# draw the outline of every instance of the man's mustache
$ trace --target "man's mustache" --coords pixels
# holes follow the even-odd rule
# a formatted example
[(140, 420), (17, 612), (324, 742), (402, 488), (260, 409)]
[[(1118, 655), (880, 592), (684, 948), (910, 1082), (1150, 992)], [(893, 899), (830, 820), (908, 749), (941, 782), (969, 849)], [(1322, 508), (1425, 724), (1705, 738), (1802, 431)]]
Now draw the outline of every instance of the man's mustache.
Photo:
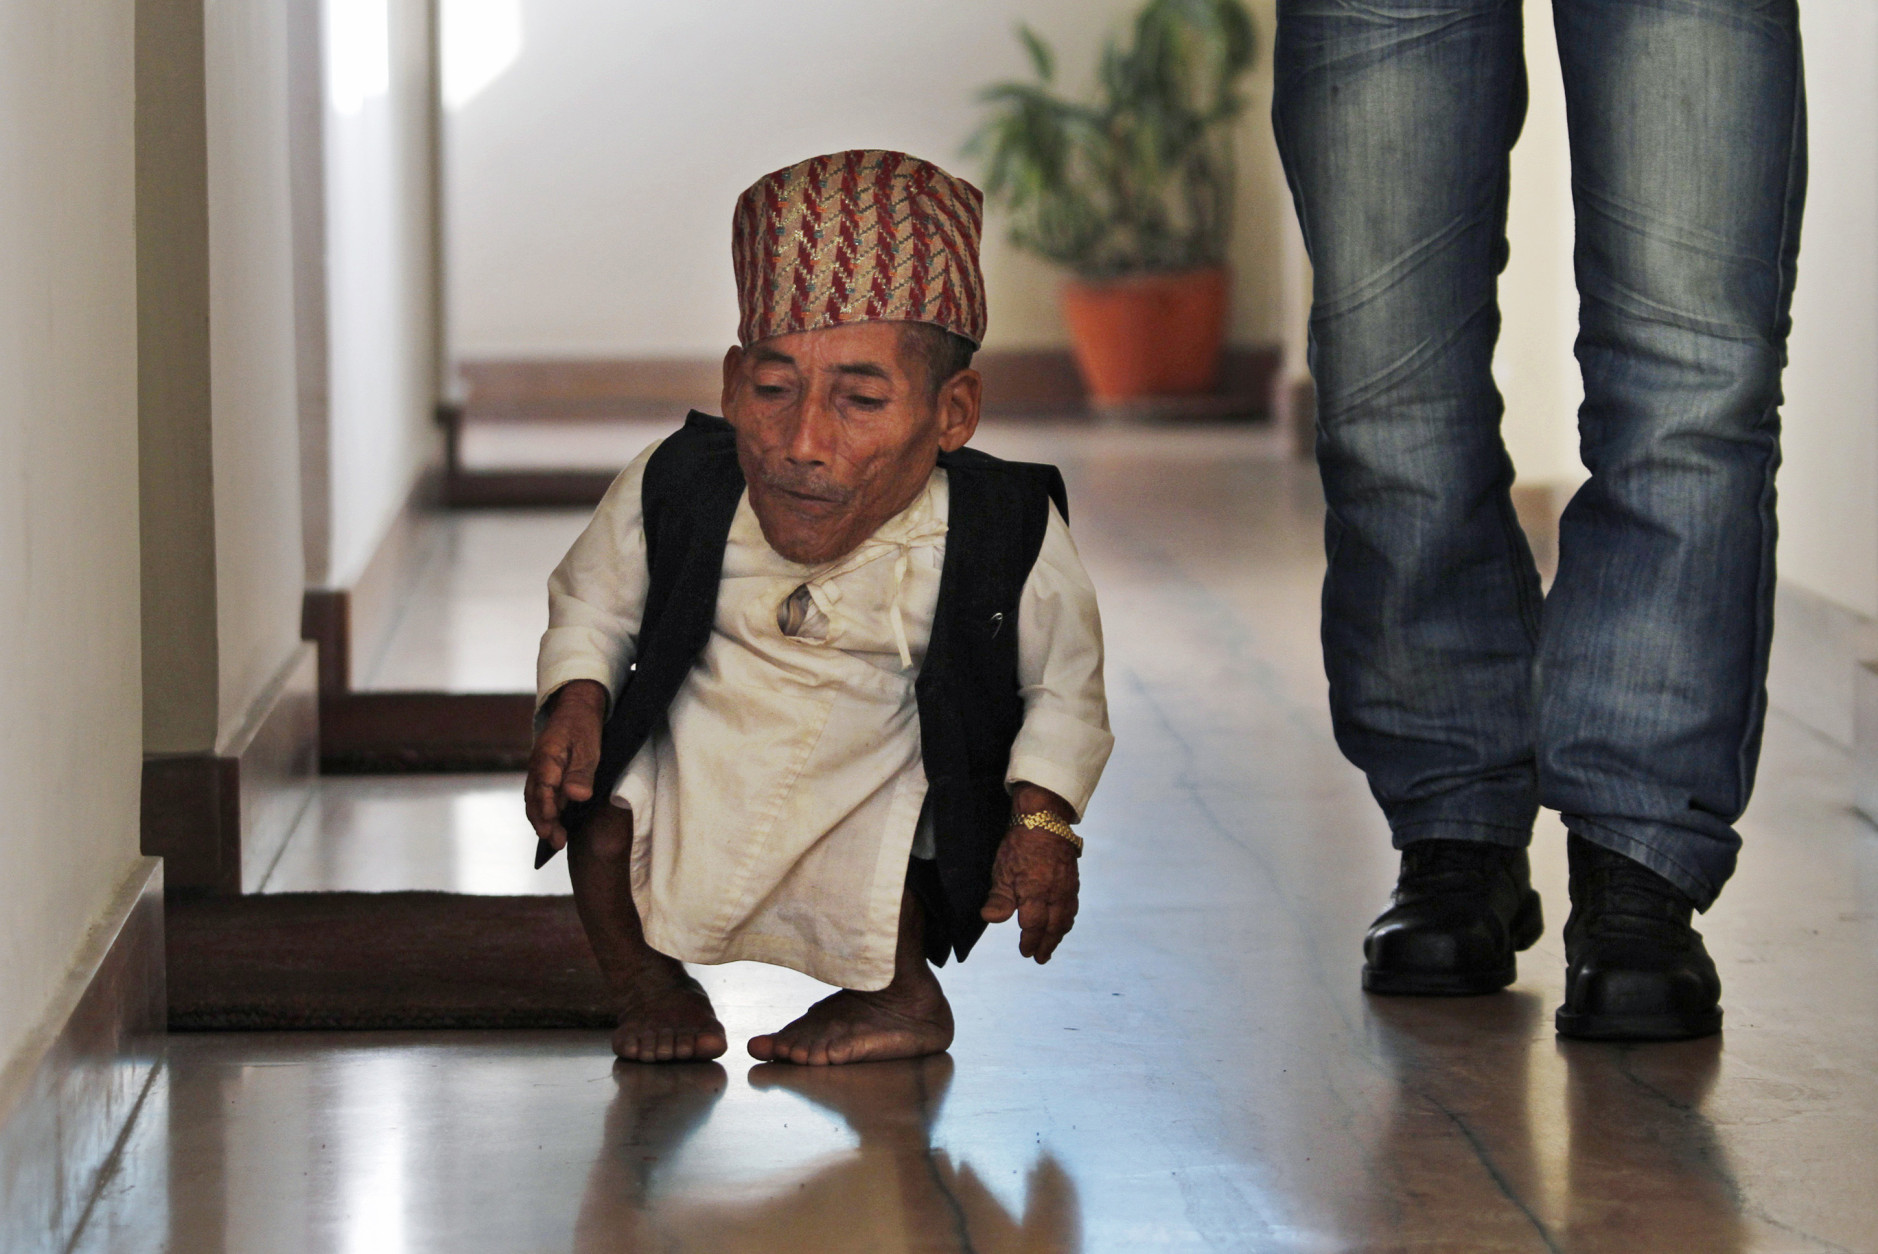
[(764, 486), (770, 490), (814, 499), (838, 505), (848, 504), (855, 498), (856, 490), (813, 471), (798, 471), (780, 468), (762, 467), (757, 474)]

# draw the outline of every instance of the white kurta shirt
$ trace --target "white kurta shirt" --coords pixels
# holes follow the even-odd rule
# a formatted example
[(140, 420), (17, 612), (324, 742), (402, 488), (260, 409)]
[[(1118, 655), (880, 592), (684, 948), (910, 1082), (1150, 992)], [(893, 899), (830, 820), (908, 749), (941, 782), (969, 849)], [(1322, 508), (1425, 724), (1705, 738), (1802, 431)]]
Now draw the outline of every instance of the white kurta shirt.
[[(682, 960), (705, 963), (752, 959), (783, 965), (848, 989), (879, 989), (891, 980), (900, 903), (926, 791), (915, 688), (936, 609), (949, 510), (947, 475), (937, 469), (920, 497), (849, 555), (820, 567), (793, 563), (768, 546), (746, 493), (731, 525), (711, 638), (658, 729), (628, 766), (611, 798), (633, 814), (632, 892), (651, 946)], [(1023, 591), (1017, 615), (1019, 680), (1026, 713), (1006, 777), (1055, 791), (1081, 815), (1112, 748), (1102, 678), (1102, 640), (1094, 594), (1062, 517), (1052, 508), (1042, 548)], [(597, 680), (616, 698), (634, 658), (649, 576), (640, 499), (647, 449), (621, 474), (549, 582), (550, 620), (537, 663), (539, 701), (577, 678)]]

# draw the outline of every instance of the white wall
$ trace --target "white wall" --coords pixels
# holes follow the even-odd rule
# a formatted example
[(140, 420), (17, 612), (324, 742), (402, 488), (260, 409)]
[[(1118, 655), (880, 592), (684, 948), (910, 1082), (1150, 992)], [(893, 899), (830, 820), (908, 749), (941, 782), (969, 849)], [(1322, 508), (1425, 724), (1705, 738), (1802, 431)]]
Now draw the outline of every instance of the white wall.
[(236, 735), (298, 644), (304, 569), (300, 525), (291, 220), (289, 200), (285, 6), (268, 0), (208, 0), (204, 5), (208, 159), (210, 366), (218, 672), (218, 744)]
[(325, 157), (328, 402), (325, 447), (325, 551), (306, 572), (312, 586), (336, 587), (354, 584), (435, 453), (437, 440), (432, 414), (436, 368), (432, 321), (430, 144), (432, 92), (427, 0), (325, 0)]
[(1779, 563), (1782, 579), (1868, 618), (1878, 617), (1878, 8), (1868, 0), (1807, 0), (1801, 7), (1810, 103), (1810, 177), (1799, 264), (1784, 412), (1784, 464), (1778, 478), (1781, 536)]
[(289, 209), (285, 7), (276, 0), (137, 0), (137, 190), (142, 562), (145, 750), (154, 753), (205, 753), (230, 743), (298, 647), (304, 559), (301, 546), (292, 265), (293, 225)]
[(130, 0), (12, 0), (0, 8), (0, 471), (0, 796), (0, 884), (9, 887), (0, 918), (0, 1067), (14, 1056), (139, 852), (140, 724), (138, 480), (133, 128), (133, 6)]
[(1510, 260), (1498, 287), (1504, 325), (1492, 368), (1506, 405), (1502, 433), (1521, 483), (1573, 487), (1587, 476), (1577, 456), (1577, 411), (1583, 397), (1581, 373), (1572, 352), (1579, 311), (1572, 262), (1574, 232), (1570, 182), (1570, 160), (1563, 87), (1549, 3), (1535, 0), (1527, 5), (1525, 47), (1531, 99), (1521, 136), (1512, 153), (1508, 230)]
[[(735, 195), (761, 174), (817, 153), (854, 147), (893, 147), (922, 155), (975, 182), (981, 171), (959, 149), (983, 115), (974, 97), (990, 81), (1029, 75), (1013, 26), (1026, 19), (1052, 42), (1071, 84), (1087, 84), (1101, 41), (1138, 0), (723, 0), (681, 4), (655, 0), (523, 0), (520, 58), (449, 120), (447, 204), (451, 345), (456, 356), (716, 356), (735, 335), (734, 293), (727, 252)], [(1243, 131), (1232, 338), (1244, 344), (1280, 340), (1282, 231), (1290, 209), (1269, 126), (1272, 0), (1255, 0), (1261, 48)], [(1067, 343), (1055, 303), (1056, 272), (1008, 247), (994, 217), (985, 250), (992, 348), (1053, 346)], [(503, 0), (446, 0), (467, 10), (500, 9)]]

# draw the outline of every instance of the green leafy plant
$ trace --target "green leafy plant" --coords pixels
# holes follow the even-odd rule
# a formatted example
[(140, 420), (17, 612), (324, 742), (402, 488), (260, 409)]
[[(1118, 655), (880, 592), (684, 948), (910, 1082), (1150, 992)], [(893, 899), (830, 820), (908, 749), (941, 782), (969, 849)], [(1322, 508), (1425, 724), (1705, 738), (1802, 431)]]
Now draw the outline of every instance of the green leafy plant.
[(998, 83), (982, 93), (993, 112), (969, 143), (967, 152), (985, 158), (985, 193), (1009, 212), (1012, 242), (1091, 279), (1219, 265), (1226, 259), (1236, 184), (1232, 126), (1246, 104), (1239, 85), (1255, 57), (1255, 26), (1241, 0), (1151, 0), (1135, 17), (1125, 38), (1110, 39), (1101, 56), (1094, 103), (1067, 100), (1056, 92), (1056, 58), (1049, 44), (1026, 24), (1018, 28), (1038, 81)]

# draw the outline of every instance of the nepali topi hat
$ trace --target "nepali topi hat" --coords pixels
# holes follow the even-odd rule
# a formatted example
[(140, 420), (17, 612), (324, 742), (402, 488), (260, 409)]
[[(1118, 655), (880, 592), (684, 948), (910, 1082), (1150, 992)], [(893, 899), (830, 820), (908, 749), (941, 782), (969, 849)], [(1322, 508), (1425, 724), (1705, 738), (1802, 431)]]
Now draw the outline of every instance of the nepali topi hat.
[(740, 314), (739, 341), (745, 346), (773, 336), (868, 321), (928, 322), (981, 345), (988, 322), (979, 260), (983, 199), (979, 189), (926, 161), (895, 151), (851, 150), (810, 159), (764, 176), (740, 195), (733, 219), (733, 258)]

